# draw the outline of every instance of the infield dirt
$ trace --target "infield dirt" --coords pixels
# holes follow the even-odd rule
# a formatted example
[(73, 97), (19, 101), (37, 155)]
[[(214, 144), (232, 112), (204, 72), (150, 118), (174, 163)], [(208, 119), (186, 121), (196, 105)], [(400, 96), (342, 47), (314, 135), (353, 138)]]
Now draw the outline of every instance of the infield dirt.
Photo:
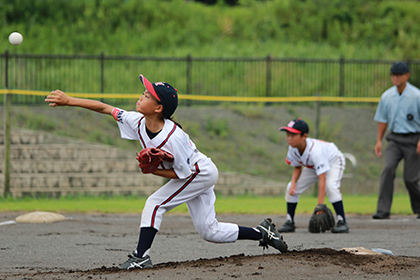
[[(67, 221), (47, 224), (34, 224), (22, 223), (0, 225), (0, 250), (1, 256), (0, 279), (230, 279), (234, 278), (247, 279), (419, 279), (420, 271), (420, 246), (418, 235), (420, 220), (413, 216), (393, 216), (388, 220), (373, 220), (368, 216), (351, 215), (347, 218), (351, 229), (349, 234), (333, 234), (329, 232), (318, 234), (312, 234), (307, 231), (308, 215), (300, 215), (296, 217), (297, 232), (282, 234), (290, 249), (287, 253), (281, 254), (271, 248), (265, 251), (255, 241), (240, 241), (230, 244), (214, 244), (203, 241), (196, 232), (188, 215), (166, 215), (163, 221), (162, 227), (156, 238), (151, 253), (155, 268), (144, 270), (121, 271), (117, 267), (136, 246), (138, 234), (139, 215), (79, 214), (66, 213)], [(255, 226), (266, 217), (258, 215), (219, 215), (219, 221), (233, 222), (246, 226)], [(349, 247), (380, 248), (392, 251), (393, 255), (355, 255), (341, 249)], [(12, 220), (21, 213), (0, 213), (0, 222)], [(284, 222), (285, 216), (273, 216), (273, 221), (280, 225)]]

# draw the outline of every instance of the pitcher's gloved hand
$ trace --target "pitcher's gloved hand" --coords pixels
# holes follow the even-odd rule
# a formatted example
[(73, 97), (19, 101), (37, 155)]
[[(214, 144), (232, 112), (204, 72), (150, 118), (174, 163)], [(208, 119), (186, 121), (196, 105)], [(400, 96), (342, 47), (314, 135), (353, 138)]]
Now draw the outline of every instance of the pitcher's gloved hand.
[(173, 162), (174, 158), (173, 155), (161, 149), (153, 148), (146, 148), (142, 150), (141, 150), (139, 154), (138, 153), (136, 159), (138, 160), (140, 169), (141, 169), (144, 174), (152, 173), (156, 171), (163, 160), (164, 161)]

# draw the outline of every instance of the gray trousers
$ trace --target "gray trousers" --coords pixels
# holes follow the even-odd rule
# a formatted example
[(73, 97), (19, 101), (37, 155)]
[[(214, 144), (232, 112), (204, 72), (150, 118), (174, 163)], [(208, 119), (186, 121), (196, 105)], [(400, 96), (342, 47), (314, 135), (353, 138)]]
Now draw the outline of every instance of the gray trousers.
[(420, 213), (420, 186), (419, 182), (420, 176), (420, 157), (416, 152), (417, 143), (420, 138), (420, 134), (411, 134), (405, 135), (390, 133), (385, 137), (388, 142), (385, 153), (385, 166), (380, 179), (380, 187), (377, 205), (377, 212), (383, 212), (390, 213), (393, 198), (394, 186), (394, 182), (397, 167), (400, 161), (404, 158), (404, 166), (403, 177), (405, 185), (410, 197), (410, 200), (413, 213)]

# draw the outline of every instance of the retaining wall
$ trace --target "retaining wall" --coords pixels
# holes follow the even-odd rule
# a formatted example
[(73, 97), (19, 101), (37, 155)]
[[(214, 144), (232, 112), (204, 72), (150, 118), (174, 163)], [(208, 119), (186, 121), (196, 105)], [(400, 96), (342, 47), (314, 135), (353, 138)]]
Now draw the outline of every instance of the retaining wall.
[[(145, 175), (140, 172), (133, 152), (122, 150), (111, 146), (95, 144), (63, 137), (59, 137), (45, 132), (17, 129), (13, 129), (11, 143), (10, 191), (13, 197), (20, 197), (28, 195), (34, 196), (42, 194), (55, 197), (72, 194), (111, 194), (118, 195), (122, 194), (149, 195), (159, 188), (165, 181), (165, 179), (154, 175)], [(284, 192), (285, 184), (242, 174), (221, 172), (215, 189), (217, 193), (228, 195), (248, 194), (263, 195), (280, 195)], [(0, 195), (4, 195), (4, 134), (0, 132)]]

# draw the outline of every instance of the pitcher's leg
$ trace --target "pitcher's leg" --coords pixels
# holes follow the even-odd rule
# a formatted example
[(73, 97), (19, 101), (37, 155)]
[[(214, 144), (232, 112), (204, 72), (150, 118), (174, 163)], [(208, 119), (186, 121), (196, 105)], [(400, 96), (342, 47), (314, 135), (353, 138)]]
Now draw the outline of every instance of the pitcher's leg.
[(238, 238), (239, 229), (238, 224), (218, 222), (215, 211), (214, 204), (216, 199), (213, 186), (193, 199), (187, 202), (187, 206), (196, 229), (200, 236), (205, 240), (211, 242), (220, 243), (235, 242)]

